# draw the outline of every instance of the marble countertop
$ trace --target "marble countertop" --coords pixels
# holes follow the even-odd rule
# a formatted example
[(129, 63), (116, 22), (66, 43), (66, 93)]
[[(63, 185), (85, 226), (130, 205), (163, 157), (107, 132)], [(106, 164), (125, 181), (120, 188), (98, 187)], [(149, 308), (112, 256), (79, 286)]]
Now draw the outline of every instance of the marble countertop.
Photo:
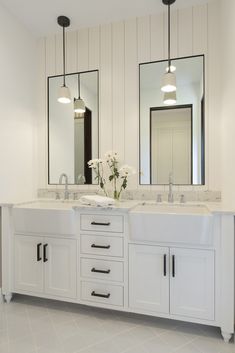
[[(65, 209), (78, 210), (85, 210), (93, 212), (97, 211), (101, 212), (103, 211), (124, 212), (128, 212), (136, 206), (145, 202), (150, 204), (154, 204), (154, 201), (132, 200), (125, 200), (117, 202), (112, 206), (103, 207), (95, 206), (97, 207), (81, 204), (78, 200), (74, 201), (70, 200), (66, 201), (57, 200), (53, 199), (35, 199), (35, 200), (18, 203), (0, 203), (0, 207), (14, 207), (21, 208), (44, 209), (56, 209), (61, 210)], [(235, 206), (227, 205), (222, 202), (188, 202), (184, 204), (184, 206), (191, 205), (202, 205), (206, 206), (211, 213), (216, 214), (224, 214), (235, 215)], [(176, 205), (177, 203), (173, 204)]]

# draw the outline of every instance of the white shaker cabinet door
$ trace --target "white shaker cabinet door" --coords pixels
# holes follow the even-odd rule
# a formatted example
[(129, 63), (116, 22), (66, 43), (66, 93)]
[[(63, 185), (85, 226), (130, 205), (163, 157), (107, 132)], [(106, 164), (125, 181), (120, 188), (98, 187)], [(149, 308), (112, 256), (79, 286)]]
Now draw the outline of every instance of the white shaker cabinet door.
[(39, 293), (43, 292), (43, 273), (42, 254), (43, 238), (41, 237), (30, 236), (16, 235), (14, 239), (14, 282), (15, 290), (25, 291), (35, 293)]
[(184, 316), (201, 319), (212, 320), (214, 319), (214, 252), (210, 250), (182, 249), (183, 248), (171, 248), (170, 251), (171, 274), (170, 287), (170, 310), (171, 314)]
[(76, 240), (67, 239), (51, 238), (44, 238), (44, 273), (45, 293), (56, 296), (60, 296), (66, 298), (76, 298), (76, 252), (77, 244)]
[(168, 267), (169, 259), (169, 249), (165, 247), (138, 245), (130, 245), (129, 250), (129, 303), (131, 308), (142, 310), (148, 312), (165, 313), (169, 313), (169, 265)]

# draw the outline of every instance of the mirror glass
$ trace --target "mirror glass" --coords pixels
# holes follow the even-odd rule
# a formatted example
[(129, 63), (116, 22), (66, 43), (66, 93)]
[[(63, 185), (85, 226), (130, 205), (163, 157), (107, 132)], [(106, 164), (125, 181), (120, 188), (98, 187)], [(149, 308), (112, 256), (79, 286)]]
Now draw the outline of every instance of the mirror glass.
[(172, 174), (174, 184), (183, 185), (201, 185), (205, 184), (205, 122), (204, 110), (205, 102), (204, 97), (205, 93), (204, 82), (204, 55), (177, 59), (172, 60), (172, 64), (175, 68), (176, 82), (177, 89), (176, 94), (176, 103), (169, 105), (164, 104), (164, 94), (161, 90), (162, 80), (164, 74), (168, 66), (168, 61), (144, 63), (139, 65), (140, 85), (140, 184), (152, 184), (163, 185), (169, 183), (169, 175)]
[[(63, 173), (67, 174), (69, 184), (74, 184), (78, 185), (87, 184), (96, 184), (95, 175), (92, 175), (92, 170), (88, 167), (87, 162), (91, 159), (98, 158), (99, 154), (99, 103), (98, 80), (98, 70), (66, 75), (66, 84), (70, 89), (72, 101), (70, 104), (62, 104), (57, 101), (58, 91), (63, 82), (63, 76), (54, 76), (48, 78), (48, 184), (59, 184), (60, 175)], [(78, 98), (79, 86), (80, 88), (80, 95), (85, 104), (86, 110), (82, 115), (74, 112), (73, 98)], [(79, 75), (80, 77), (80, 85), (79, 84)]]

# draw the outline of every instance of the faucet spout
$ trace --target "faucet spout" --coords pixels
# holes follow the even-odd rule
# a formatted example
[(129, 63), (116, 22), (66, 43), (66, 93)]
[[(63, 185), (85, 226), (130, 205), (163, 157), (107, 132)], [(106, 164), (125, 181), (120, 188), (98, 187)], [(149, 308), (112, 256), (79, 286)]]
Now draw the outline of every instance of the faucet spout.
[(60, 176), (59, 181), (59, 183), (61, 186), (64, 178), (65, 182), (64, 184), (65, 186), (64, 196), (64, 200), (68, 200), (69, 199), (68, 184), (68, 176), (64, 173), (63, 172)]
[(169, 203), (173, 203), (174, 202), (173, 187), (173, 176), (171, 172), (169, 175), (169, 186), (168, 201)]

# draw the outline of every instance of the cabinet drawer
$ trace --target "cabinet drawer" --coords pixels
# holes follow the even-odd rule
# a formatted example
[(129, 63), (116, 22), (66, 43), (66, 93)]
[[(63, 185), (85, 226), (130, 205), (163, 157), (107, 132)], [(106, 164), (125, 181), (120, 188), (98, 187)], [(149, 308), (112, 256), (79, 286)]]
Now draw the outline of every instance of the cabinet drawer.
[(84, 300), (94, 302), (111, 305), (122, 306), (123, 306), (123, 287), (121, 286), (115, 286), (107, 284), (103, 284), (94, 282), (82, 282), (81, 290), (81, 294), (82, 300)]
[(86, 235), (82, 235), (81, 238), (81, 252), (85, 254), (89, 254), (106, 256), (110, 256), (123, 257), (123, 240), (122, 238), (110, 237), (100, 236)]
[(121, 262), (113, 261), (109, 261), (96, 259), (92, 259), (82, 258), (81, 261), (81, 273), (82, 277), (87, 277), (95, 279), (108, 280), (112, 281), (123, 282), (124, 277), (123, 274), (123, 263)]
[(81, 230), (88, 231), (93, 231), (110, 232), (123, 233), (123, 217), (121, 216), (109, 215), (96, 215), (88, 214), (86, 215), (81, 215)]

